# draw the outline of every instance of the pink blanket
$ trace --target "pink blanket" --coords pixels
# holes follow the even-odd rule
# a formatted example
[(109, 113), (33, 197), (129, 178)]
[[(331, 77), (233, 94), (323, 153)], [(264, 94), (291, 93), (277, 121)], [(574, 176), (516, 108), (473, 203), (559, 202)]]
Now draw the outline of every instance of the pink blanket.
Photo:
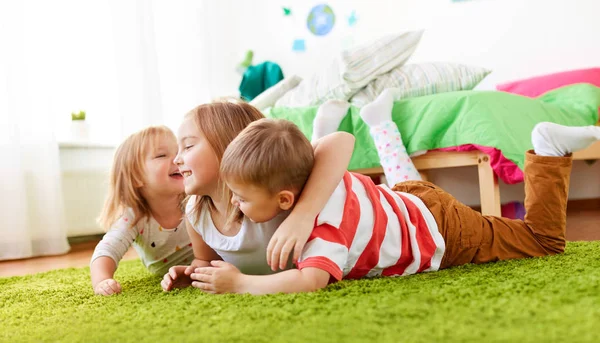
[(523, 172), (517, 165), (503, 156), (500, 150), (496, 149), (497, 148), (483, 146), (472, 144), (461, 145), (461, 146), (437, 149), (437, 151), (466, 151), (479, 150), (489, 155), (492, 169), (501, 180), (507, 184), (514, 184), (523, 182)]

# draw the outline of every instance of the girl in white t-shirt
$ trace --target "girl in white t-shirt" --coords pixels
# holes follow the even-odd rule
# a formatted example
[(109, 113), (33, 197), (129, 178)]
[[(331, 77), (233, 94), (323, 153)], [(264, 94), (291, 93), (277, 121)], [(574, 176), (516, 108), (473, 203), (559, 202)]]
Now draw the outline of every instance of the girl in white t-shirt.
[[(313, 143), (315, 154), (314, 168), (294, 208), (268, 222), (259, 224), (248, 220), (231, 201), (231, 192), (219, 177), (220, 162), (227, 145), (250, 123), (264, 117), (260, 111), (247, 103), (228, 101), (223, 101), (198, 106), (187, 114), (178, 131), (179, 151), (175, 160), (184, 179), (185, 192), (191, 196), (187, 203), (186, 210), (187, 227), (193, 247), (195, 258), (191, 266), (172, 266), (161, 282), (164, 291), (191, 285), (190, 275), (195, 268), (208, 266), (218, 260), (229, 262), (247, 273), (266, 274), (291, 266), (290, 262), (297, 260), (312, 230), (315, 219), (344, 175), (351, 157), (354, 144), (354, 136), (343, 132), (336, 132)], [(290, 172), (284, 168), (280, 171), (282, 175)], [(292, 261), (288, 258), (293, 251)]]
[(182, 176), (173, 161), (177, 153), (177, 141), (172, 131), (163, 125), (147, 128), (131, 135), (116, 150), (111, 170), (109, 190), (99, 222), (108, 231), (96, 247), (90, 263), (92, 284), (95, 294), (110, 295), (121, 292), (121, 285), (113, 278), (119, 262), (132, 244), (149, 272), (163, 276), (171, 266), (184, 264), (189, 265), (193, 259), (191, 244), (183, 219), (183, 200), (185, 196)]

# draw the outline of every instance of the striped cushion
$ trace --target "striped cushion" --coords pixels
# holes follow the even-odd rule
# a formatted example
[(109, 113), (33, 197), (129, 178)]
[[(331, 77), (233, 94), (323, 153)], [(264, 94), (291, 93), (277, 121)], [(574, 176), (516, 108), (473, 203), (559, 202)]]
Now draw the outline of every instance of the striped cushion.
[(392, 88), (396, 100), (433, 94), (447, 92), (473, 89), (482, 79), (490, 73), (491, 71), (483, 68), (451, 63), (422, 63), (418, 64), (410, 64), (397, 67), (385, 74), (370, 82), (367, 86), (352, 97), (351, 103), (357, 107), (361, 107), (371, 102), (386, 88)]
[(403, 65), (413, 53), (421, 38), (423, 31), (413, 31), (384, 37), (364, 45), (344, 51), (323, 69), (301, 82), (298, 86), (287, 93), (275, 103), (275, 107), (298, 107), (319, 105), (330, 99), (348, 100), (354, 94), (374, 79), (396, 67)]

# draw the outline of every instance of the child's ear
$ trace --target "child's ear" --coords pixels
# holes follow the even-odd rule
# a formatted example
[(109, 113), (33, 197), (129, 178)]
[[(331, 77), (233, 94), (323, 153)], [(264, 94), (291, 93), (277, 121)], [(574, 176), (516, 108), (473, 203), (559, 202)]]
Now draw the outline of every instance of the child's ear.
[(144, 181), (138, 178), (136, 178), (134, 177), (132, 181), (134, 188), (142, 188), (144, 185)]
[(283, 190), (278, 193), (278, 201), (280, 209), (285, 210), (289, 210), (293, 205), (295, 200), (295, 196), (294, 193), (288, 190)]

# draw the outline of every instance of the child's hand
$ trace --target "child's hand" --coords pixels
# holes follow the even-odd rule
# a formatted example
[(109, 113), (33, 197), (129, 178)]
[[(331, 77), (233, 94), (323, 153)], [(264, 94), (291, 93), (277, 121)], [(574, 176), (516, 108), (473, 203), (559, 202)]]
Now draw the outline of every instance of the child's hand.
[(216, 260), (211, 262), (212, 267), (204, 267), (196, 268), (193, 274), (191, 274), (192, 286), (198, 288), (207, 293), (217, 294), (230, 293), (239, 293), (240, 278), (243, 274), (233, 265), (224, 261)]
[(161, 282), (161, 286), (164, 291), (169, 291), (175, 288), (182, 288), (190, 286), (192, 282), (189, 275), (193, 272), (194, 266), (172, 266), (169, 270), (164, 276)]
[(109, 296), (115, 294), (120, 293), (122, 289), (120, 285), (116, 280), (112, 279), (105, 279), (97, 284), (94, 288), (94, 291), (96, 295), (100, 295)]
[(285, 269), (291, 252), (293, 251), (293, 262), (296, 263), (314, 227), (314, 219), (306, 216), (294, 216), (293, 211), (281, 224), (272, 237), (267, 248), (267, 262), (273, 271), (277, 271), (277, 268)]

